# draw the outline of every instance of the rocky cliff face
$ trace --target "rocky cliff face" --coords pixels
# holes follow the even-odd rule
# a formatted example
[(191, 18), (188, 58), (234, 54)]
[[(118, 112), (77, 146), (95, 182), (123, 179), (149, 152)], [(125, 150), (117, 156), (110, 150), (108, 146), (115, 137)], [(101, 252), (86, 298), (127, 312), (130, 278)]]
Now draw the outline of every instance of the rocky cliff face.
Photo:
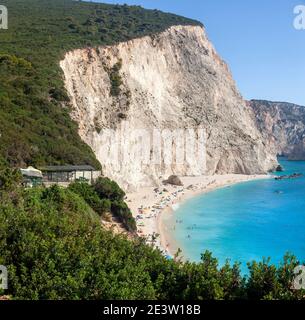
[(265, 139), (268, 143), (268, 148), (274, 150), (279, 155), (287, 156), (290, 160), (305, 160), (305, 107), (289, 103), (281, 102), (274, 102), (258, 100), (253, 100), (249, 102), (249, 106), (254, 110), (257, 126), (263, 134)]
[[(72, 117), (79, 123), (79, 133), (83, 140), (91, 146), (102, 165), (106, 175), (116, 180), (126, 189), (150, 185), (171, 174), (182, 175), (191, 175), (235, 173), (254, 174), (263, 173), (275, 167), (277, 162), (273, 152), (265, 149), (265, 142), (257, 128), (251, 108), (244, 102), (238, 91), (226, 64), (222, 61), (209, 41), (203, 28), (198, 26), (173, 26), (161, 34), (141, 38), (118, 44), (114, 46), (77, 50), (67, 53), (61, 64), (65, 77), (66, 86), (73, 105)], [(202, 160), (177, 164), (167, 161), (164, 150), (160, 152), (160, 163), (140, 163), (140, 161), (126, 161), (117, 163), (113, 151), (114, 141), (107, 142), (105, 130), (112, 129), (112, 138), (119, 132), (121, 140), (128, 139), (131, 132), (145, 128), (152, 136), (154, 129), (172, 131), (176, 129), (196, 130), (200, 128), (205, 130), (206, 150), (206, 166)], [(175, 142), (167, 144), (163, 140), (162, 147), (167, 150), (170, 145), (175, 146)], [(195, 133), (195, 139), (200, 140), (200, 134)]]

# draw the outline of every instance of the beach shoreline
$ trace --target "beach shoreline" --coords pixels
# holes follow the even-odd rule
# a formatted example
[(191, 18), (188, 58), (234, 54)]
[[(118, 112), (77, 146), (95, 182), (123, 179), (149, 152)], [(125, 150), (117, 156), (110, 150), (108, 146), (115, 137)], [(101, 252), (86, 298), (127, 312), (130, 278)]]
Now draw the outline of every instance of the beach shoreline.
[(185, 201), (198, 195), (218, 189), (239, 183), (261, 179), (269, 179), (273, 175), (250, 175), (228, 174), (226, 175), (200, 176), (190, 177), (179, 177), (184, 186), (163, 185), (160, 180), (160, 187), (146, 187), (136, 192), (126, 194), (126, 201), (137, 223), (138, 231), (139, 236), (145, 237), (148, 243), (158, 247), (165, 255), (174, 256), (177, 251), (179, 246), (172, 237), (164, 223), (164, 219), (175, 213), (175, 208)]

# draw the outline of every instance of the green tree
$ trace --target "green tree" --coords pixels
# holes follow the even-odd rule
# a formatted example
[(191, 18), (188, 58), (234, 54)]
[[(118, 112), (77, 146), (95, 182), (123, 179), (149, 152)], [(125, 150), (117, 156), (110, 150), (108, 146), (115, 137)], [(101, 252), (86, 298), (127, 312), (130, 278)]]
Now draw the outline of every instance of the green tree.
[(22, 181), (22, 176), (20, 170), (16, 169), (11, 169), (7, 168), (1, 171), (0, 172), (0, 190), (3, 192), (10, 192), (15, 190), (18, 185), (20, 185)]
[(124, 198), (125, 194), (124, 192), (115, 181), (112, 181), (111, 179), (104, 177), (99, 177), (93, 185), (94, 188), (96, 192), (99, 196), (100, 198), (105, 199), (103, 198), (109, 199), (112, 201), (122, 201)]
[(100, 215), (102, 215), (106, 212), (109, 212), (111, 209), (111, 201), (108, 199), (101, 199), (97, 193), (92, 186), (85, 182), (75, 182), (71, 184), (70, 183), (69, 189), (83, 198), (92, 209)]

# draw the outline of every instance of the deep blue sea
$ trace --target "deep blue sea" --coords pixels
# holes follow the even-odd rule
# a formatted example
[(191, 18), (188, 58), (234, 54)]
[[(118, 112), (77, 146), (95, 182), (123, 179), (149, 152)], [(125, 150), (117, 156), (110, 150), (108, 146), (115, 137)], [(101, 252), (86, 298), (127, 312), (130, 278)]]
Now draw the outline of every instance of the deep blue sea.
[[(193, 198), (183, 203), (176, 211), (172, 219), (166, 222), (168, 228), (183, 252), (183, 256), (192, 261), (199, 261), (201, 253), (209, 249), (219, 261), (222, 266), (227, 258), (232, 262), (240, 260), (242, 272), (247, 273), (246, 263), (253, 260), (261, 261), (263, 257), (270, 257), (273, 263), (278, 264), (286, 252), (294, 253), (303, 263), (305, 259), (305, 177), (296, 179), (277, 181), (273, 179), (261, 180), (242, 183), (216, 190)], [(288, 174), (296, 172), (305, 174), (305, 162), (293, 162), (280, 160), (285, 170), (282, 174)], [(182, 223), (176, 223), (176, 220), (182, 220)]]

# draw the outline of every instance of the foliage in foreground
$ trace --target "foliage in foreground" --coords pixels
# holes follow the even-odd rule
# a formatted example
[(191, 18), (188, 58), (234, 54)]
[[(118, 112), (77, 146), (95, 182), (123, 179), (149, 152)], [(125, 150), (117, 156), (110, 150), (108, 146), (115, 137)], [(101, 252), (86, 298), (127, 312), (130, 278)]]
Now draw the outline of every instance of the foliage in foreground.
[(8, 183), (7, 172), (1, 172), (0, 177), (0, 251), (0, 264), (7, 266), (9, 271), (9, 289), (5, 293), (16, 299), (300, 299), (304, 297), (304, 291), (292, 291), (293, 268), (300, 263), (292, 256), (287, 255), (283, 263), (278, 268), (270, 264), (268, 260), (249, 264), (249, 277), (245, 278), (241, 276), (238, 264), (224, 266), (219, 268), (217, 261), (209, 252), (204, 253), (200, 263), (183, 262), (165, 259), (159, 251), (148, 246), (140, 238), (132, 242), (102, 229), (98, 216), (80, 196), (68, 189), (63, 189), (56, 186), (48, 189), (42, 188), (24, 189), (12, 181), (18, 180), (17, 172), (11, 172), (10, 183)]

